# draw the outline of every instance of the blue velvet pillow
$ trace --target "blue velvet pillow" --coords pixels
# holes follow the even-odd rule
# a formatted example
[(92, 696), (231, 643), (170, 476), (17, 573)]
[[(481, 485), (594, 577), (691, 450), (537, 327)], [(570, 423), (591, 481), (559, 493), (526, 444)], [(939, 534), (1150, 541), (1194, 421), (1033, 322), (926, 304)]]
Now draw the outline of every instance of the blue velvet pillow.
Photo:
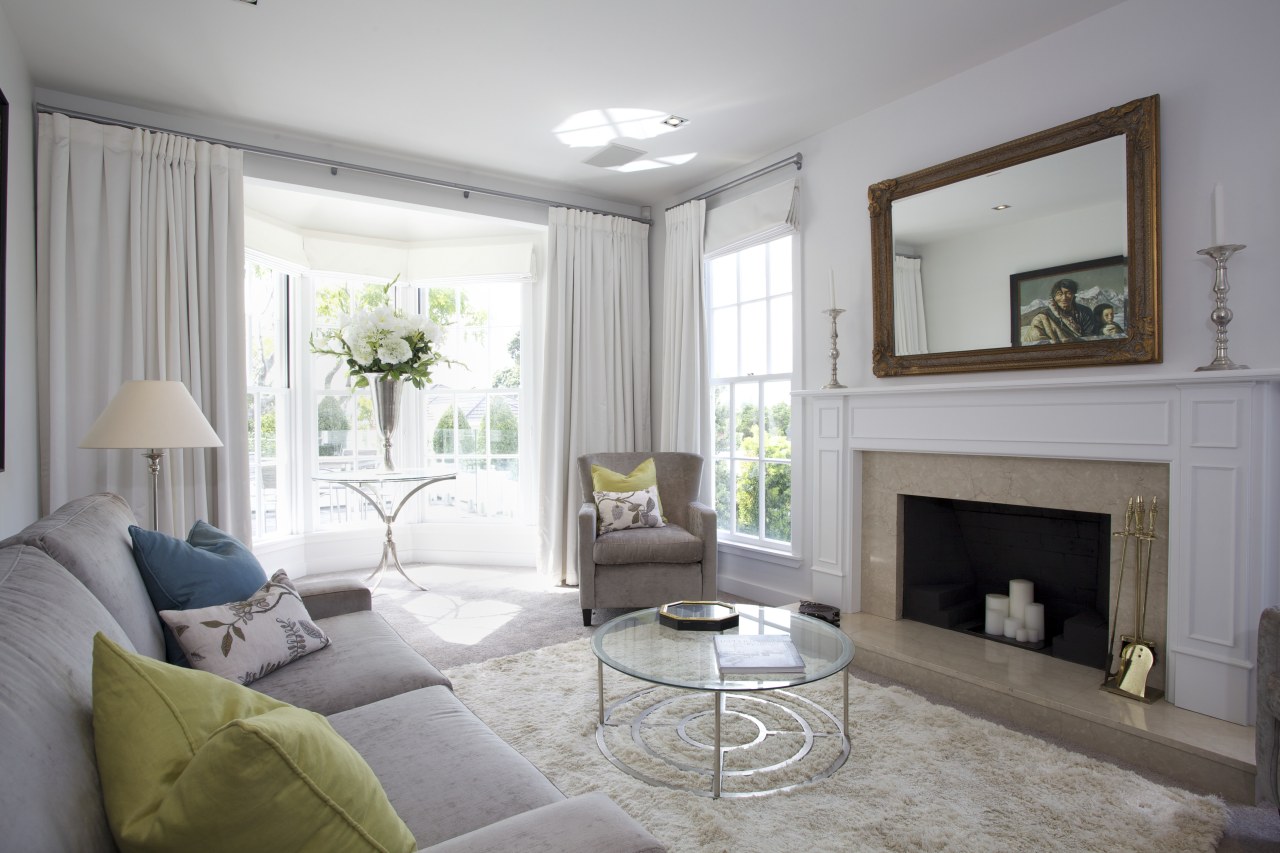
[[(133, 525), (129, 527), (135, 560), (155, 610), (187, 610), (247, 600), (266, 582), (265, 571), (249, 549), (233, 537), (199, 519), (192, 527), (185, 541)], [(187, 666), (187, 660), (170, 629), (164, 625), (166, 656), (170, 663)]]

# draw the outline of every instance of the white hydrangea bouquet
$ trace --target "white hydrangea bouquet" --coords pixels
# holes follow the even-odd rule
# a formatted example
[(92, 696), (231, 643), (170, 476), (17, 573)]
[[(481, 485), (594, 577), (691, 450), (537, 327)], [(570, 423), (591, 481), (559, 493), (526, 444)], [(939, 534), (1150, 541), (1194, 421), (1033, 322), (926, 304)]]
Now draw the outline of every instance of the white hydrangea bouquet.
[(334, 356), (344, 361), (355, 388), (368, 386), (367, 374), (380, 374), (387, 380), (411, 382), (418, 390), (431, 381), (431, 369), (439, 363), (454, 363), (437, 349), (443, 333), (440, 327), (425, 316), (409, 316), (404, 311), (383, 305), (360, 313), (341, 316), (339, 327), (313, 333), (310, 346), (314, 353)]

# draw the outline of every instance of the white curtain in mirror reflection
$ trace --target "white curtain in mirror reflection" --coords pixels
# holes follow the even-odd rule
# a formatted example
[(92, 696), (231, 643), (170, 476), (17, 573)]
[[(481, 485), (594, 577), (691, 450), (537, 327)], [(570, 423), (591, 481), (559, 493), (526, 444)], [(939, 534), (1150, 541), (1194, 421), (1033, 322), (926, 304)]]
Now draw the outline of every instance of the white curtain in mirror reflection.
[(921, 259), (902, 255), (894, 255), (894, 310), (895, 354), (908, 355), (928, 352), (921, 269)]

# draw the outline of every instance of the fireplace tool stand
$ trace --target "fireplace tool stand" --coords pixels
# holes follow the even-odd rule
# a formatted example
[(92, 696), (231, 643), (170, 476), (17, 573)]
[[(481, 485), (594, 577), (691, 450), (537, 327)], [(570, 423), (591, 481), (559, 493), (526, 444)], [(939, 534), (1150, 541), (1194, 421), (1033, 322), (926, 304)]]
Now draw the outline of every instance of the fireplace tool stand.
[[(1147, 686), (1147, 680), (1156, 660), (1156, 643), (1144, 638), (1144, 633), (1152, 550), (1156, 536), (1157, 500), (1153, 496), (1148, 509), (1144, 510), (1142, 497), (1129, 498), (1125, 516), (1124, 531), (1112, 535), (1122, 538), (1121, 566), (1109, 635), (1105, 678), (1101, 686), (1103, 690), (1150, 704), (1163, 697), (1165, 691)], [(1134, 542), (1134, 635), (1122, 635), (1119, 665), (1113, 674), (1112, 668), (1120, 601), (1123, 590), (1130, 540)]]

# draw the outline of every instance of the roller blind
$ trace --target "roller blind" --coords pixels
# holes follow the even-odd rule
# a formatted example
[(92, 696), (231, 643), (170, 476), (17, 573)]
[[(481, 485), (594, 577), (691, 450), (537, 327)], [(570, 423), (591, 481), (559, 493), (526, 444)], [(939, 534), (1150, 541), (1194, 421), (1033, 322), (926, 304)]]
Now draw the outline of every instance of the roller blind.
[(490, 276), (529, 279), (536, 273), (536, 244), (532, 238), (492, 238), (468, 241), (453, 245), (416, 245), (365, 238), (347, 238), (337, 235), (319, 235), (297, 231), (245, 213), (245, 247), (307, 270), (329, 273), (369, 275), (390, 279), (398, 275), (409, 281)]
[(707, 211), (704, 252), (709, 257), (739, 251), (746, 247), (797, 231), (799, 178), (792, 178), (771, 186)]

